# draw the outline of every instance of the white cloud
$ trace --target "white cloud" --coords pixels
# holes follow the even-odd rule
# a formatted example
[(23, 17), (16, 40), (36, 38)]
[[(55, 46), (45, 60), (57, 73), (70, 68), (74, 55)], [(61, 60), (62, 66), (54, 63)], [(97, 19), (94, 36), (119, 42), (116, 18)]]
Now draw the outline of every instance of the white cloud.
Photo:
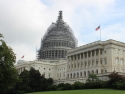
[[(62, 10), (63, 12), (63, 20), (67, 22), (74, 32), (74, 33), (78, 40), (78, 45), (81, 45), (98, 40), (99, 40), (99, 32), (95, 32), (95, 28), (100, 24), (101, 24), (102, 34), (102, 40), (113, 38), (119, 40), (124, 40), (124, 36), (123, 36), (125, 29), (123, 24), (122, 24), (124, 21), (121, 23), (117, 23), (116, 19), (121, 18), (119, 17), (124, 17), (125, 13), (121, 12), (123, 11), (122, 9), (116, 10), (116, 1), (114, 0), (49, 0), (44, 2), (48, 2), (49, 3), (45, 3), (41, 0), (0, 0), (0, 16), (1, 14), (0, 21), (0, 33), (2, 33), (3, 34), (5, 38), (4, 38), (8, 45), (12, 47), (17, 55), (17, 60), (21, 58), (21, 56), (25, 55), (25, 60), (34, 60), (36, 54), (35, 49), (40, 47), (40, 41), (48, 27), (50, 26), (51, 22), (55, 22), (57, 18), (58, 14), (58, 11)], [(117, 14), (118, 11), (123, 13)], [(122, 32), (120, 33), (116, 32), (118, 31)]]

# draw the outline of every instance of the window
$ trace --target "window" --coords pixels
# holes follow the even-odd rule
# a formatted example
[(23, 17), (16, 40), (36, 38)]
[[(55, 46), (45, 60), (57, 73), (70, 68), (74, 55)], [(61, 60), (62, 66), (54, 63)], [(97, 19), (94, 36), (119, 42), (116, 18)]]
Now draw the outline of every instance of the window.
[(82, 77), (82, 72), (80, 72), (80, 77)]
[(116, 59), (116, 63), (117, 65), (119, 61), (117, 57)]
[(88, 61), (88, 66), (90, 66), (90, 61)]
[(59, 74), (57, 74), (57, 79), (59, 76)]
[(124, 69), (121, 69), (121, 72), (124, 72)]
[(96, 67), (98, 64), (98, 60), (96, 60)]
[(98, 70), (96, 70), (96, 74), (98, 74)]
[(92, 69), (92, 74), (94, 74), (94, 71)]
[(70, 78), (72, 78), (72, 74), (70, 74)]
[(104, 61), (106, 65), (107, 63), (107, 58), (104, 58)]
[(65, 76), (65, 71), (63, 74), (64, 78)]
[(103, 69), (101, 69), (101, 73), (103, 73)]
[(107, 52), (105, 51), (104, 51), (105, 53)]
[(45, 71), (43, 74), (43, 77), (45, 77)]
[(67, 74), (67, 78), (69, 78), (69, 74)]
[(118, 51), (118, 50), (115, 51), (117, 55)]
[(81, 69), (83, 66), (83, 62), (81, 62)]
[(86, 72), (84, 72), (84, 77), (86, 77)]
[(102, 66), (102, 58), (100, 61), (100, 62)]
[(121, 65), (123, 65), (123, 59), (120, 60)]
[(100, 51), (100, 54), (102, 54), (102, 51)]
[(76, 65), (75, 63), (75, 67), (76, 69)]
[(85, 68), (87, 65), (86, 60), (85, 62)]
[(94, 60), (92, 60), (92, 66), (94, 66)]
[(123, 54), (123, 51), (121, 49), (120, 54)]
[(90, 75), (90, 71), (88, 71), (88, 77)]
[(48, 77), (49, 75), (49, 79), (51, 74), (49, 73)]

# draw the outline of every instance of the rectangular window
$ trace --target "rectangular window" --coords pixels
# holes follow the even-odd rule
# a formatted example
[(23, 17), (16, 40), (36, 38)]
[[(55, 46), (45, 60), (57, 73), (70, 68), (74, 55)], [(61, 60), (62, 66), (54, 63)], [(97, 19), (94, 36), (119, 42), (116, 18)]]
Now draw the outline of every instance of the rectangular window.
[(81, 69), (83, 66), (83, 62), (81, 62)]
[(86, 60), (85, 62), (85, 68), (87, 65)]
[(107, 64), (107, 58), (104, 59), (105, 64)]
[(96, 62), (96, 67), (98, 64), (98, 59)]
[(92, 60), (92, 66), (94, 66), (94, 60)]
[(123, 53), (122, 49), (120, 52), (121, 56)]
[(102, 66), (102, 58), (100, 61), (100, 62)]
[(116, 55), (118, 52), (118, 50), (115, 50)]

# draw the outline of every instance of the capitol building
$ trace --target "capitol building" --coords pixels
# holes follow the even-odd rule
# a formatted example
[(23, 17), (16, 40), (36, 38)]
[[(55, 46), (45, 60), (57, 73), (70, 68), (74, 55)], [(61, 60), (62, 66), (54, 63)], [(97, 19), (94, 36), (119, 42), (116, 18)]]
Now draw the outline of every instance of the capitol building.
[(107, 74), (108, 75), (114, 71), (115, 71), (122, 75), (125, 75), (125, 43), (110, 39), (105, 41), (98, 41), (94, 42), (78, 47), (77, 46), (77, 40), (74, 35), (72, 30), (67, 23), (63, 21), (62, 11), (59, 11), (59, 15), (57, 20), (56, 22), (51, 24), (51, 25), (47, 30), (44, 36), (41, 41), (40, 49), (38, 51), (37, 60), (31, 61), (29, 61), (19, 60), (15, 66), (19, 73), (20, 73), (24, 70), (28, 70), (32, 67), (39, 71), (45, 78), (53, 78), (55, 84), (62, 83), (70, 83), (72, 84), (77, 81), (81, 82), (85, 82), (88, 77), (89, 74), (96, 74), (99, 79), (104, 80), (108, 80)]

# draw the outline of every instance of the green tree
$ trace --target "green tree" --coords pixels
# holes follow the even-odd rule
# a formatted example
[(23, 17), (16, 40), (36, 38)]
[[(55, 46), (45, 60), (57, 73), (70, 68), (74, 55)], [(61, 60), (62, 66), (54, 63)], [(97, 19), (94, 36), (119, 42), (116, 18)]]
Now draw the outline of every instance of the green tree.
[(41, 79), (42, 77), (39, 71), (34, 69), (35, 68), (31, 68), (29, 72), (30, 80), (30, 86), (33, 90), (34, 91), (40, 91), (41, 89), (40, 90), (41, 86)]
[[(14, 65), (16, 58), (16, 57), (12, 49), (8, 46), (7, 46), (5, 41), (4, 40), (0, 39), (0, 94), (7, 94), (9, 90), (10, 90), (15, 86), (18, 79), (18, 73), (14, 66)], [(1, 38), (3, 37), (1, 33), (0, 36), (0, 38)]]
[(96, 75), (97, 74), (89, 74), (87, 81), (88, 82), (95, 82), (99, 80)]
[(19, 76), (20, 82), (17, 83), (16, 89), (17, 91), (21, 91), (25, 93), (27, 92), (31, 92), (32, 91), (29, 85), (30, 85), (30, 78), (29, 71), (25, 70), (22, 72), (21, 72)]
[(100, 88), (102, 85), (102, 81), (97, 78), (96, 74), (89, 74), (88, 80), (87, 78), (85, 85), (85, 88)]
[(124, 86), (125, 88), (125, 77), (121, 75), (120, 75), (116, 72), (112, 72), (112, 73), (108, 75), (109, 79), (108, 83), (107, 81), (107, 85), (109, 88), (113, 88), (122, 89)]

